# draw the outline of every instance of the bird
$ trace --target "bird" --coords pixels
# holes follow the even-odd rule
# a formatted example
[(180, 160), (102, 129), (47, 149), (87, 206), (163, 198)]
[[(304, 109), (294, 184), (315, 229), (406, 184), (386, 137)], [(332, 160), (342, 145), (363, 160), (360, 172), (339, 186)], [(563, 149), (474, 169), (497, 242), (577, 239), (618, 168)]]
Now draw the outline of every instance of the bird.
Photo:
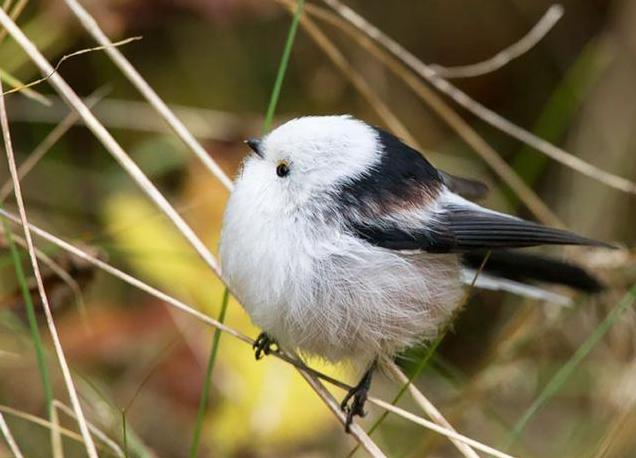
[(362, 416), (374, 371), (409, 347), (435, 338), (463, 305), (466, 286), (477, 278), (476, 286), (561, 302), (564, 297), (527, 282), (532, 279), (563, 284), (589, 292), (601, 290), (602, 284), (580, 267), (513, 249), (542, 245), (581, 245), (607, 247), (611, 245), (560, 229), (552, 228), (482, 207), (473, 201), (487, 193), (487, 186), (476, 180), (459, 177), (437, 169), (420, 153), (390, 133), (349, 115), (302, 116), (285, 122), (263, 137), (246, 140), (251, 151), (240, 167), (224, 215), (219, 248), (223, 278), (256, 325), (263, 330), (254, 343), (256, 360), (276, 349), (292, 350), (303, 356), (316, 356), (331, 362), (351, 361), (364, 375), (342, 400), (347, 432), (355, 416)]

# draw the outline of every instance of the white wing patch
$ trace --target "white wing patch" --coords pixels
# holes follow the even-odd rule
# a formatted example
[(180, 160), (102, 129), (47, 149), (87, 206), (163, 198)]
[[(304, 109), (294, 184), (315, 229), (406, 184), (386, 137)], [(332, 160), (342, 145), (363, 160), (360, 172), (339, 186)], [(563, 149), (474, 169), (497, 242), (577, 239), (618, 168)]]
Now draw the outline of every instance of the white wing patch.
[[(493, 276), (482, 272), (479, 275), (475, 283), (475, 287), (488, 290), (497, 291), (506, 291), (519, 296), (550, 302), (560, 305), (567, 306), (572, 306), (572, 300), (567, 296), (552, 292), (542, 288), (503, 278)], [(462, 270), (461, 278), (463, 283), (467, 285), (471, 285), (475, 279), (476, 274), (476, 270), (466, 268)]]

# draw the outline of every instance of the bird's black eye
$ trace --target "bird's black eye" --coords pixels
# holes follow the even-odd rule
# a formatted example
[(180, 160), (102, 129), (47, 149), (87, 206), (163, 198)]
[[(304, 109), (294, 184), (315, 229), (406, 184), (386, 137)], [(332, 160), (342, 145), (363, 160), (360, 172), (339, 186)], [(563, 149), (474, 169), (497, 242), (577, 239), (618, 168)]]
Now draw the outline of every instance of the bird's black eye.
[(287, 163), (283, 162), (282, 162), (277, 165), (276, 172), (279, 177), (284, 177), (289, 174), (289, 167)]

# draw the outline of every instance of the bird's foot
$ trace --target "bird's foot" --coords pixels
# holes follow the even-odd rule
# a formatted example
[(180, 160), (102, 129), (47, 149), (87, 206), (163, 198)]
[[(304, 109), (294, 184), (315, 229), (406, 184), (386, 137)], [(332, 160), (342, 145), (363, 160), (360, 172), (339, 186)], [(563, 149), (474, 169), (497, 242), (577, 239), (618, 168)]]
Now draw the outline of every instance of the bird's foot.
[(273, 339), (266, 333), (262, 332), (258, 336), (253, 345), (253, 349), (255, 350), (255, 356), (256, 360), (260, 360), (264, 355), (269, 355), (273, 351), (278, 351), (278, 346), (277, 342)]
[(349, 390), (341, 403), (341, 408), (346, 415), (345, 430), (348, 434), (350, 431), (350, 427), (355, 416), (365, 417), (366, 413), (364, 407), (367, 400), (369, 390), (371, 385), (372, 375), (375, 365), (368, 370), (358, 384)]

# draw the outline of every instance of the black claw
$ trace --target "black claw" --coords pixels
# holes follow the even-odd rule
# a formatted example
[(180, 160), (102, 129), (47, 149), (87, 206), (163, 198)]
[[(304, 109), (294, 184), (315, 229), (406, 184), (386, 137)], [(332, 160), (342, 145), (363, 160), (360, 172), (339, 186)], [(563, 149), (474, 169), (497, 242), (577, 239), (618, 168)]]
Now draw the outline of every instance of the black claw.
[(269, 355), (273, 351), (278, 351), (278, 346), (277, 342), (273, 339), (266, 333), (262, 332), (258, 336), (253, 345), (253, 349), (255, 350), (255, 356), (256, 360), (260, 360), (264, 355)]
[(355, 416), (365, 417), (366, 413), (364, 407), (367, 400), (369, 390), (371, 385), (372, 375), (375, 368), (375, 362), (364, 375), (358, 384), (349, 390), (341, 403), (341, 409), (346, 413), (345, 431), (349, 434), (351, 425)]

